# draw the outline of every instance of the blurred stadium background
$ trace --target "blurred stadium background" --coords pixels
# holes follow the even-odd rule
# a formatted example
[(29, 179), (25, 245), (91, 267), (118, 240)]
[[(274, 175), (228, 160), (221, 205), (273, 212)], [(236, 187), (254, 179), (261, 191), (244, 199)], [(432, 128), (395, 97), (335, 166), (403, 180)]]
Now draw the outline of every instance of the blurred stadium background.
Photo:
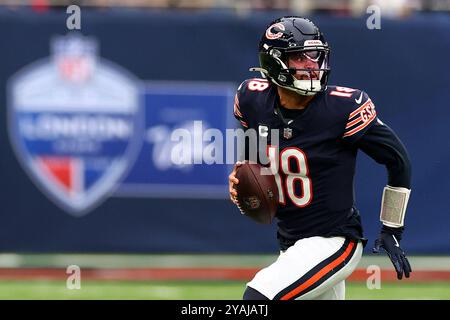
[[(275, 226), (262, 226), (242, 217), (227, 199), (227, 175), (231, 167), (223, 164), (174, 165), (168, 158), (174, 147), (169, 134), (176, 128), (186, 128), (197, 140), (207, 128), (217, 128), (222, 132), (237, 125), (231, 117), (233, 93), (241, 81), (254, 76), (247, 69), (258, 64), (256, 51), (260, 36), (269, 22), (280, 15), (295, 14), (310, 17), (320, 26), (332, 48), (330, 83), (363, 89), (372, 97), (381, 119), (395, 129), (408, 148), (413, 162), (413, 189), (406, 220), (406, 232), (402, 243), (410, 258), (414, 272), (409, 280), (397, 281), (388, 257), (371, 255), (370, 248), (379, 231), (378, 215), (381, 191), (386, 182), (385, 170), (360, 153), (355, 192), (369, 244), (359, 268), (348, 281), (347, 299), (450, 299), (450, 181), (450, 144), (448, 139), (450, 64), (450, 1), (439, 0), (389, 1), (339, 0), (302, 1), (290, 0), (96, 0), (74, 1), (42, 0), (0, 0), (0, 155), (0, 299), (240, 299), (246, 282), (261, 268), (271, 263), (277, 254)], [(73, 3), (81, 8), (81, 30), (68, 30), (66, 8)], [(81, 290), (68, 290), (66, 268), (72, 265), (81, 267)], [(381, 290), (370, 290), (366, 285), (369, 265), (381, 268)], [(371, 4), (381, 8), (381, 29), (368, 30), (366, 22), (372, 13), (366, 11)], [(201, 159), (201, 150), (191, 150), (190, 159)], [(203, 127), (196, 131), (195, 121), (202, 121)]]

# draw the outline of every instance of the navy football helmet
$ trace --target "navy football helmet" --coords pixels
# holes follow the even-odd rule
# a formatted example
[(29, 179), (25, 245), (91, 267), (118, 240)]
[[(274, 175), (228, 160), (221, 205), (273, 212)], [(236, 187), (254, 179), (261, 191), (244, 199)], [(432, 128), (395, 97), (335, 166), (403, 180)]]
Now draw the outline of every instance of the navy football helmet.
[[(259, 54), (260, 68), (251, 68), (250, 71), (260, 71), (264, 77), (268, 79), (275, 84), (296, 92), (302, 95), (311, 96), (326, 89), (330, 69), (328, 65), (330, 48), (316, 25), (311, 21), (305, 18), (294, 16), (288, 16), (274, 20), (267, 28), (261, 39), (259, 46)], [(301, 61), (299, 60), (309, 61), (310, 65), (306, 68), (296, 68), (290, 65), (290, 61)]]

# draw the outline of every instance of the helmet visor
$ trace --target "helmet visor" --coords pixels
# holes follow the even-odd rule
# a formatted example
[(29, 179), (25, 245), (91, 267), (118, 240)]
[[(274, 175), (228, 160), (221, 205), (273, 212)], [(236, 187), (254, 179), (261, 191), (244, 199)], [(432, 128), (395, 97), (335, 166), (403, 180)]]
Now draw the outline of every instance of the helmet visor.
[(319, 62), (323, 57), (326, 54), (321, 50), (302, 50), (304, 51), (299, 51), (288, 53), (288, 60), (301, 62), (299, 61), (305, 61), (309, 60), (310, 61), (319, 63)]
[(298, 80), (321, 80), (324, 71), (328, 69), (327, 58), (327, 51), (323, 49), (304, 49), (302, 50), (294, 51), (286, 53), (287, 62), (287, 66), (291, 74)]
[(305, 48), (293, 50), (286, 50), (285, 58), (287, 61), (298, 62), (314, 62), (321, 66), (328, 56), (329, 52), (328, 48), (321, 47), (317, 47), (307, 48), (303, 47)]

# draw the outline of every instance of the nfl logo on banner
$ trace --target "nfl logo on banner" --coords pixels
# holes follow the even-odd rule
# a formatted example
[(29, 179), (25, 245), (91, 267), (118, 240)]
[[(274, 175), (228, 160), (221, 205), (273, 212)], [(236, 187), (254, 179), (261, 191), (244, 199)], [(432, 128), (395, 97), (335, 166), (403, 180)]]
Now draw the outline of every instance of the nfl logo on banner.
[(58, 36), (52, 40), (52, 57), (35, 63), (23, 69), (10, 80), (8, 105), (10, 138), (17, 157), (25, 170), (41, 191), (67, 212), (76, 216), (81, 216), (96, 206), (112, 192), (123, 177), (134, 160), (140, 147), (143, 128), (143, 110), (140, 103), (138, 82), (126, 72), (110, 62), (106, 62), (97, 56), (97, 42), (93, 39), (79, 35)]

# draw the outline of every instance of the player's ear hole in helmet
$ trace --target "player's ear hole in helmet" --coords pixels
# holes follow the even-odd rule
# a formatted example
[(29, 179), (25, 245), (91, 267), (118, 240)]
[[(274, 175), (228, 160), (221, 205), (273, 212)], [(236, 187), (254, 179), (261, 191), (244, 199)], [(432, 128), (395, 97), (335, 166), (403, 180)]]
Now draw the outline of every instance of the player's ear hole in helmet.
[(330, 72), (329, 63), (329, 57), (330, 49), (323, 35), (312, 21), (301, 17), (293, 16), (288, 16), (277, 19), (270, 23), (262, 37), (259, 46), (259, 54), (260, 68), (251, 68), (250, 71), (260, 71), (263, 77), (267, 78), (272, 82), (277, 85), (307, 96), (313, 95), (326, 89), (328, 78)]

